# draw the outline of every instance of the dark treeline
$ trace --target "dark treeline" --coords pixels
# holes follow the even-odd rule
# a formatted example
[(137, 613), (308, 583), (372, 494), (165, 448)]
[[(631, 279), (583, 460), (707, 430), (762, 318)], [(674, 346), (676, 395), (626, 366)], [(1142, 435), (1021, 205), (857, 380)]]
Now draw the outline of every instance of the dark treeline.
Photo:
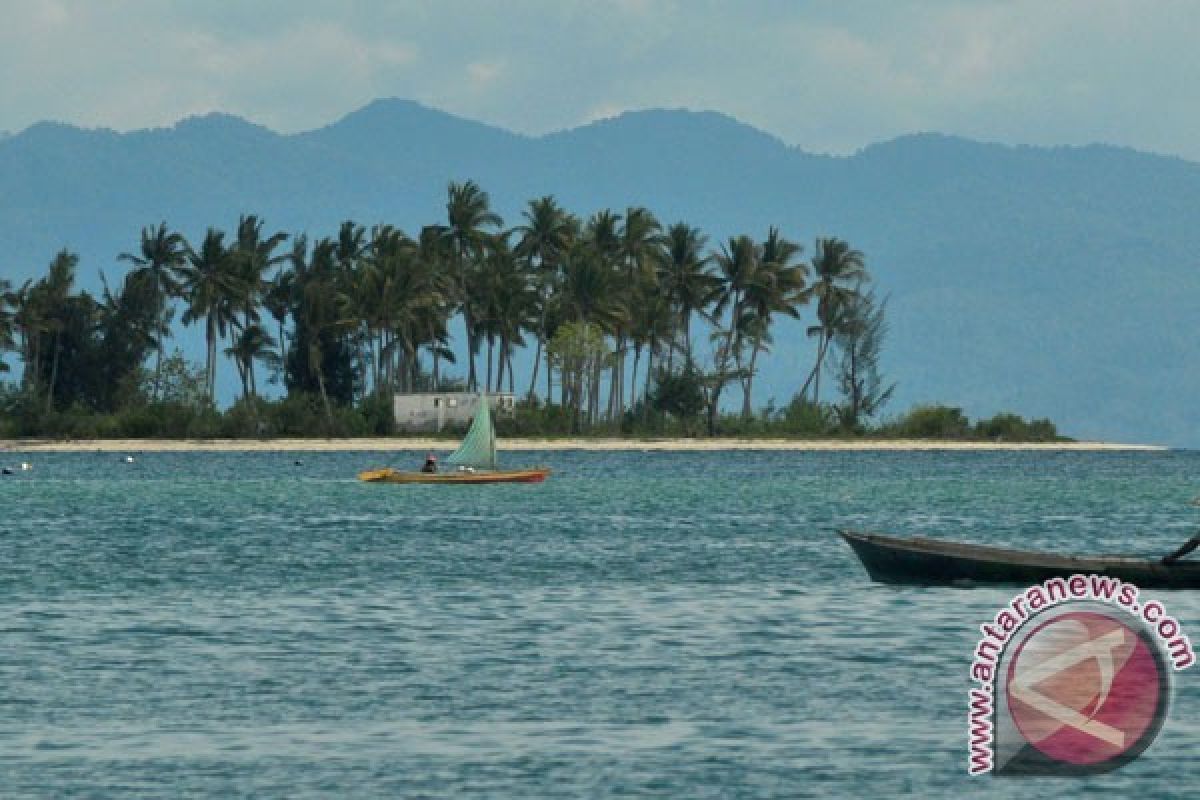
[[(350, 434), (391, 432), (391, 393), (453, 388), (512, 392), (523, 399), (516, 418), (500, 424), (521, 433), (761, 433), (820, 434), (877, 432), (904, 435), (928, 417), (954, 417), (955, 409), (921, 409), (873, 431), (868, 428), (893, 392), (879, 372), (887, 303), (876, 300), (862, 253), (838, 238), (818, 238), (807, 260), (802, 247), (771, 227), (761, 240), (743, 234), (715, 244), (684, 221), (665, 226), (645, 207), (600, 211), (583, 220), (547, 196), (528, 202), (519, 225), (507, 229), (476, 183), (449, 185), (445, 220), (411, 235), (393, 226), (343, 223), (334, 238), (270, 232), (258, 216), (243, 215), (232, 234), (212, 227), (193, 242), (163, 224), (143, 229), (139, 245), (119, 257), (131, 266), (119, 287), (105, 285), (100, 298), (74, 288), (78, 257), (64, 250), (54, 258), (45, 277), (16, 286), (0, 280), (0, 353), (15, 351), (23, 365), (20, 380), (2, 395), (11, 435), (161, 435)], [(782, 318), (807, 318), (815, 355), (786, 407), (752, 407), (754, 380), (769, 353), (775, 323)], [(207, 350), (202, 371), (167, 349), (175, 321), (203, 328)], [(933, 435), (1054, 438), (1053, 425), (1009, 419), (1001, 433), (955, 424)], [(239, 401), (224, 414), (215, 409), (216, 374), (222, 352), (234, 363), (241, 385)], [(518, 351), (532, 349), (528, 382), (518, 385), (514, 359)], [(466, 346), (462, 365), (449, 344), (451, 323), (462, 325)], [(266, 401), (259, 395), (261, 376), (287, 390), (282, 400)], [(731, 397), (741, 412), (721, 413)]]

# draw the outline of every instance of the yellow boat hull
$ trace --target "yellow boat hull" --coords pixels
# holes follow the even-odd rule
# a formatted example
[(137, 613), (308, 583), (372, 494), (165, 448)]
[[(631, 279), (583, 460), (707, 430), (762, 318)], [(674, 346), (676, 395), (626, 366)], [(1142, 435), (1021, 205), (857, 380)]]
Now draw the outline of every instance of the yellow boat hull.
[(464, 472), (431, 473), (415, 472), (403, 472), (389, 468), (362, 471), (357, 475), (360, 480), (367, 482), (406, 484), (474, 484), (497, 483), (541, 483), (550, 474), (550, 468), (538, 468), (531, 469)]

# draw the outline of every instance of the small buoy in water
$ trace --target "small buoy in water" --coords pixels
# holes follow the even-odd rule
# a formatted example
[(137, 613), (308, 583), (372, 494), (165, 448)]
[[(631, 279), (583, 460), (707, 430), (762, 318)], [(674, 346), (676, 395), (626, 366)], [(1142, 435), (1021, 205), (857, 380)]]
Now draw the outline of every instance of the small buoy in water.
[(294, 463), (295, 466), (302, 466), (303, 462), (300, 460), (295, 460)]
[(124, 463), (134, 463), (134, 458), (131, 456), (125, 456), (123, 459)]
[(20, 466), (22, 471), (28, 471), (33, 469), (32, 464), (26, 462), (22, 462)]

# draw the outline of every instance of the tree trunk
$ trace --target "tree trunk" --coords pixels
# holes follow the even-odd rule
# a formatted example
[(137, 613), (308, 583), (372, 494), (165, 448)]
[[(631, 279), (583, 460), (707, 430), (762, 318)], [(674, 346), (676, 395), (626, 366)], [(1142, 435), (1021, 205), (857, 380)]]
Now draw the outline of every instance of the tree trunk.
[(327, 424), (327, 435), (332, 436), (333, 428), (333, 417), (323, 378), (323, 370), (319, 368), (316, 371), (320, 392), (326, 414)]
[(645, 402), (643, 417), (645, 420), (649, 420), (650, 411), (649, 396), (653, 371), (655, 349), (652, 344), (648, 351), (647, 362), (647, 369), (643, 394), (644, 404)]
[(814, 405), (819, 405), (819, 396), (821, 376), (821, 370), (828, 346), (829, 342), (829, 338), (827, 335), (822, 337), (822, 343), (818, 355), (814, 384)]
[(463, 315), (466, 334), (466, 339), (468, 347), (468, 391), (475, 391), (477, 382), (475, 362), (475, 337), (469, 311), (464, 303)]
[(157, 402), (159, 398), (160, 394), (161, 371), (163, 352), (163, 346), (161, 340), (157, 344), (155, 366), (155, 373), (152, 394), (151, 398), (152, 402)]
[(53, 405), (58, 369), (60, 349), (60, 331), (56, 330), (54, 337), (54, 342), (52, 358), (52, 366), (46, 401), (46, 412), (48, 413), (53, 410)]
[(485, 390), (485, 392), (492, 391), (493, 359), (494, 338), (490, 335), (487, 338), (488, 342)]
[(206, 391), (209, 404), (215, 404), (215, 361), (216, 339), (215, 318), (210, 311), (206, 321), (206, 342), (207, 346), (206, 361)]
[(502, 388), (505, 368), (506, 347), (507, 345), (506, 341), (502, 336), (497, 356), (496, 374), (493, 392), (500, 392)]
[(634, 348), (635, 355), (630, 383), (631, 392), (630, 393), (630, 408), (631, 412), (636, 406), (637, 402), (637, 379), (640, 359), (642, 348), (641, 344), (636, 344)]
[(743, 382), (744, 398), (742, 416), (744, 420), (750, 419), (752, 415), (751, 396), (752, 398), (752, 387), (754, 376), (757, 356), (760, 350), (760, 339), (755, 338), (749, 365), (749, 371)]
[(242, 399), (245, 400), (248, 396), (248, 379), (245, 362), (241, 356), (235, 356), (234, 361), (242, 388)]
[(543, 345), (541, 334), (539, 333), (535, 355), (533, 362), (534, 363), (528, 396), (531, 401), (535, 395), (535, 389), (538, 376), (542, 351)]
[(624, 397), (621, 389), (624, 365), (623, 334), (618, 331), (615, 340), (616, 351), (614, 355), (613, 362), (610, 372), (610, 388), (607, 406), (607, 414), (610, 420), (616, 418), (618, 404)]
[(824, 333), (819, 337), (817, 357), (813, 368), (808, 375), (805, 382), (802, 386), (799, 393), (800, 397), (806, 399), (808, 388), (818, 376), (824, 353)]

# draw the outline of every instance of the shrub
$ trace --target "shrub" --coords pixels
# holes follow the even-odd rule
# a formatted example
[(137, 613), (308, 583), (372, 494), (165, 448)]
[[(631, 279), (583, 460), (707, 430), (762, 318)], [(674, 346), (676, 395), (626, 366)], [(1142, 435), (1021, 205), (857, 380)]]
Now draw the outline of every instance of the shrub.
[(932, 406), (918, 406), (910, 411), (893, 424), (893, 429), (889, 432), (902, 437), (913, 438), (944, 439), (964, 439), (969, 437), (971, 424), (960, 408), (937, 405)]

